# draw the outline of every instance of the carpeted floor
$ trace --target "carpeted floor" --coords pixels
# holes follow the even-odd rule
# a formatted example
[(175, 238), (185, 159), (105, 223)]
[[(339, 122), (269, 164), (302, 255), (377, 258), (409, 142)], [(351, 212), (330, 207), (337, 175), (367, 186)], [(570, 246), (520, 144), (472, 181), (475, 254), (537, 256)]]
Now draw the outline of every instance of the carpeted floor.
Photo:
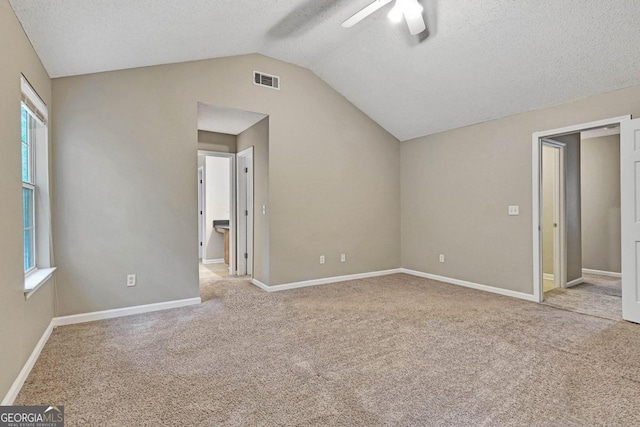
[(267, 426), (284, 425), (355, 426), (534, 425), (539, 426), (640, 425), (640, 357), (640, 325), (608, 320), (410, 276), (401, 274), (268, 294), (244, 281), (212, 280), (202, 286), (202, 305), (57, 328), (53, 333), (17, 399), (16, 404), (65, 404), (66, 426), (155, 426), (200, 425)]
[(565, 289), (554, 289), (544, 293), (544, 304), (563, 309), (576, 312), (605, 318), (618, 321), (622, 319), (622, 302), (621, 279), (617, 278), (588, 274), (584, 274), (584, 282), (573, 287)]

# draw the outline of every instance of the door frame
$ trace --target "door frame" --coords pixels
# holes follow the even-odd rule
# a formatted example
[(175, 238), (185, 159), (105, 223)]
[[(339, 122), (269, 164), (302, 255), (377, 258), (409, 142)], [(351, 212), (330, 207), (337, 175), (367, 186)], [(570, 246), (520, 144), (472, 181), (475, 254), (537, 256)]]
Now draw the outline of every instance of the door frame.
[(542, 302), (544, 297), (543, 288), (542, 253), (542, 227), (541, 190), (542, 184), (541, 180), (542, 176), (542, 140), (565, 135), (613, 125), (620, 125), (626, 121), (631, 120), (631, 115), (626, 115), (617, 117), (538, 132), (532, 133), (532, 224), (533, 246), (533, 295), (535, 300)]
[[(238, 229), (238, 242), (237, 248), (238, 269), (237, 267), (238, 274), (245, 274), (253, 277), (254, 230), (254, 163), (253, 146), (242, 151), (238, 152), (236, 157), (237, 183), (237, 205), (236, 209)], [(242, 228), (241, 214), (245, 210), (247, 211), (246, 218), (246, 231)], [(246, 249), (241, 242), (244, 240), (246, 232)], [(243, 250), (247, 250), (245, 259)]]
[[(235, 179), (236, 175), (235, 171), (236, 167), (236, 155), (237, 154), (204, 150), (198, 150), (198, 156), (202, 155), (206, 157), (215, 157), (228, 158), (230, 163), (230, 211), (231, 209), (230, 216), (229, 261), (229, 275), (236, 275), (235, 241), (236, 233), (236, 181)], [(202, 231), (203, 235), (199, 237), (205, 242), (206, 225), (203, 224)], [(206, 196), (206, 179), (204, 179), (202, 190)], [(206, 202), (202, 205), (204, 218), (206, 218)], [(206, 171), (206, 166), (203, 170)]]
[(555, 224), (553, 236), (553, 253), (554, 263), (553, 267), (554, 283), (556, 288), (567, 288), (567, 259), (566, 208), (565, 204), (566, 196), (566, 144), (552, 139), (542, 138), (542, 145), (554, 149), (554, 183), (553, 187), (554, 211), (554, 224)]

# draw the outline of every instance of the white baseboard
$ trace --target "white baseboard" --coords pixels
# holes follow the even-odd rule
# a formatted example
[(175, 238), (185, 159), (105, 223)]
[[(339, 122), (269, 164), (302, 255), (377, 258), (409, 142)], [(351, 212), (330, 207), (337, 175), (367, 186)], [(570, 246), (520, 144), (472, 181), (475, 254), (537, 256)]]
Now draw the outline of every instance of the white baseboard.
[(568, 288), (575, 286), (584, 282), (584, 278), (583, 277), (579, 277), (581, 278), (575, 279), (567, 283), (566, 286)]
[(89, 322), (93, 321), (120, 317), (169, 309), (182, 307), (192, 305), (196, 305), (201, 303), (201, 298), (193, 298), (143, 305), (134, 306), (108, 310), (59, 317), (53, 318), (54, 327), (73, 324)]
[(438, 281), (446, 283), (465, 287), (488, 292), (521, 299), (534, 302), (538, 302), (537, 298), (533, 295), (520, 292), (490, 286), (442, 276), (401, 268), (399, 272), (411, 275)]
[(586, 269), (582, 269), (583, 274), (590, 274), (604, 276), (619, 278), (621, 278), (622, 274), (617, 272), (613, 272), (605, 271), (590, 269)]
[(543, 273), (543, 279), (545, 280), (549, 280), (554, 281), (555, 279), (555, 278), (554, 274)]
[(256, 279), (252, 279), (252, 283), (258, 287), (268, 292), (273, 292), (320, 285), (336, 283), (353, 280), (382, 276), (400, 273), (400, 269), (390, 269), (381, 271), (362, 273), (318, 279), (296, 282), (285, 284), (269, 286), (261, 282)]
[(42, 336), (36, 345), (28, 359), (1, 403), (2, 406), (8, 406), (13, 404), (23, 385), (36, 362), (41, 352), (49, 338), (54, 328), (54, 322), (52, 320), (45, 330)]
[(211, 264), (215, 264), (224, 263), (224, 259), (223, 258), (221, 259), (202, 259), (202, 264), (206, 265)]
[(251, 281), (254, 285), (268, 292), (273, 292), (269, 289), (270, 287), (262, 282), (258, 281), (257, 279), (253, 278)]

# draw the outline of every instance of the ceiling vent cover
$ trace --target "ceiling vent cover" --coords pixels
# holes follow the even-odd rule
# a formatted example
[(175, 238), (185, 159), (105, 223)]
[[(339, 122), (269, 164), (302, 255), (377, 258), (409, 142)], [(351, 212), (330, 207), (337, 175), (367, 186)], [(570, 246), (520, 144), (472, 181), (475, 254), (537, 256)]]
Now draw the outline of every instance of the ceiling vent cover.
[(254, 71), (254, 81), (253, 81), (255, 85), (263, 86), (278, 90), (280, 89), (280, 77), (271, 75), (260, 72)]

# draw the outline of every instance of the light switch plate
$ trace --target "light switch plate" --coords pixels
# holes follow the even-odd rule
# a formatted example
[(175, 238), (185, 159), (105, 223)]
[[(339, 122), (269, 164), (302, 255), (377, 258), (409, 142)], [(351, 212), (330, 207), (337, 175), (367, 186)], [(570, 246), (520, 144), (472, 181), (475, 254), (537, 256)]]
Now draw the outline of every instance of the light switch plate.
[(511, 205), (513, 206), (509, 206), (508, 211), (509, 215), (512, 216), (518, 216), (519, 214), (519, 206), (515, 205)]

